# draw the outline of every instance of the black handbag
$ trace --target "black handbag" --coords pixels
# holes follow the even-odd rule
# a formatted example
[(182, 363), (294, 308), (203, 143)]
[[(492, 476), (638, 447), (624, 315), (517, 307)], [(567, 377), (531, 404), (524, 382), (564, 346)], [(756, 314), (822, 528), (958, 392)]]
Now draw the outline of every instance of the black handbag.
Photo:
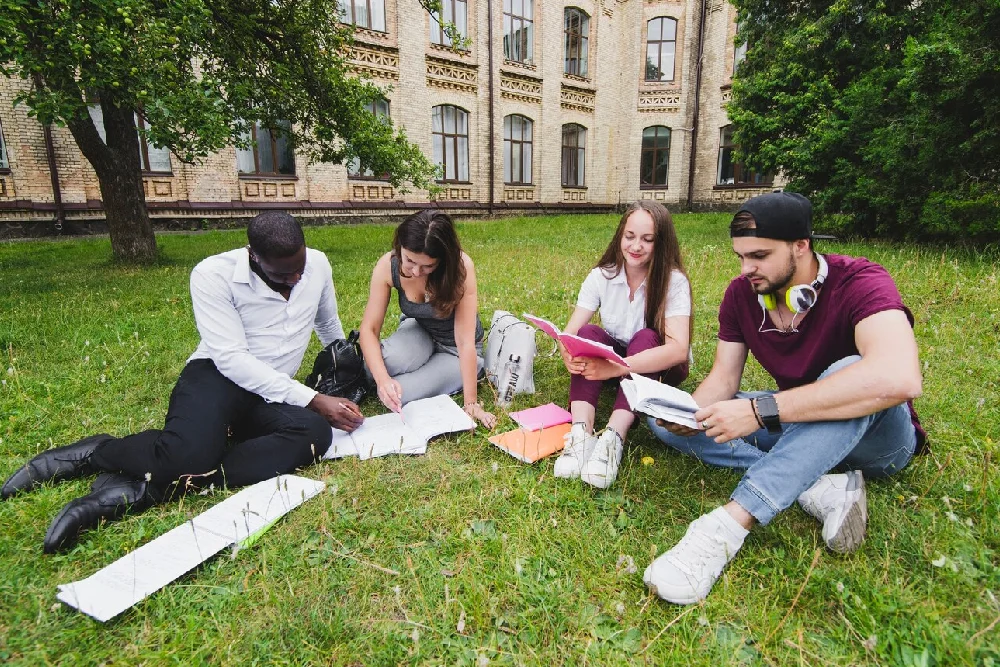
[(306, 379), (306, 385), (325, 395), (346, 398), (356, 404), (360, 402), (369, 391), (370, 383), (358, 341), (360, 333), (356, 330), (352, 330), (346, 339), (336, 339), (319, 352), (313, 365), (313, 369)]

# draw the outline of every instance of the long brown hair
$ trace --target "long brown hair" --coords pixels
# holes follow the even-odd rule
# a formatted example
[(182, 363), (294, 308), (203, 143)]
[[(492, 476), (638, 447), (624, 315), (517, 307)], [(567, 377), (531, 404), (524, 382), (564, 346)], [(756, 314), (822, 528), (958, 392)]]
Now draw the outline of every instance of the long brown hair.
[(402, 263), (401, 248), (416, 253), (427, 255), (438, 262), (436, 268), (428, 275), (426, 289), (435, 311), (439, 317), (447, 317), (451, 315), (464, 295), (466, 271), (462, 259), (462, 250), (451, 218), (440, 210), (427, 209), (409, 217), (396, 228), (393, 240), (393, 253)]
[[(662, 342), (667, 340), (665, 320), (666, 302), (670, 284), (671, 272), (675, 269), (687, 275), (684, 269), (680, 249), (671, 215), (667, 208), (661, 204), (647, 200), (639, 200), (629, 205), (622, 216), (612, 240), (596, 265), (609, 277), (614, 277), (622, 271), (624, 266), (624, 256), (621, 249), (622, 238), (627, 220), (634, 213), (641, 210), (649, 214), (654, 224), (654, 237), (653, 248), (646, 278), (645, 326), (658, 332)], [(693, 333), (693, 298), (689, 330)]]

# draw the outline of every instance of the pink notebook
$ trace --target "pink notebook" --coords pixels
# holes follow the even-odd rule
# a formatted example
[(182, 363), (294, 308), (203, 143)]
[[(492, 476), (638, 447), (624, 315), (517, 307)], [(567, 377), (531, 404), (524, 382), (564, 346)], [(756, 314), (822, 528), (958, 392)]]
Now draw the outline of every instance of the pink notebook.
[(561, 332), (552, 322), (529, 314), (523, 313), (524, 318), (551, 337), (561, 343), (570, 355), (577, 357), (591, 357), (607, 359), (628, 369), (628, 363), (609, 346), (574, 335)]
[(524, 429), (530, 431), (539, 430), (561, 424), (570, 423), (572, 419), (570, 412), (553, 403), (547, 404), (511, 413), (508, 415)]

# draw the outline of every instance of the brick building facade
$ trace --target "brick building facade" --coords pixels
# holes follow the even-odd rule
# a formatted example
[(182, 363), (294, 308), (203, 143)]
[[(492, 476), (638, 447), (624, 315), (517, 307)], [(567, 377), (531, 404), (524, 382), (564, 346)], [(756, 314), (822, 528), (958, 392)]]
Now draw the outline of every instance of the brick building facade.
[[(725, 109), (734, 65), (742, 54), (734, 47), (735, 11), (725, 0), (466, 0), (444, 0), (444, 12), (468, 38), (468, 49), (453, 50), (435, 22), (415, 0), (348, 0), (344, 19), (358, 26), (350, 60), (356, 72), (387, 88), (387, 103), (374, 111), (388, 114), (445, 171), (438, 202), (466, 213), (511, 210), (604, 209), (640, 198), (659, 200), (674, 209), (727, 207), (772, 187), (771, 178), (748, 172), (732, 161)], [(152, 146), (143, 147), (144, 185), (151, 215), (162, 218), (246, 217), (265, 207), (288, 207), (301, 215), (366, 217), (401, 213), (429, 202), (427, 191), (398, 192), (386, 182), (343, 165), (309, 163), (263, 132), (254, 151), (223, 150), (192, 166)], [(55, 165), (61, 208), (66, 220), (102, 218), (97, 178), (65, 128), (51, 127), (48, 147), (44, 128), (11, 101), (26, 82), (0, 78), (0, 222), (52, 222), (57, 207), (51, 165)]]

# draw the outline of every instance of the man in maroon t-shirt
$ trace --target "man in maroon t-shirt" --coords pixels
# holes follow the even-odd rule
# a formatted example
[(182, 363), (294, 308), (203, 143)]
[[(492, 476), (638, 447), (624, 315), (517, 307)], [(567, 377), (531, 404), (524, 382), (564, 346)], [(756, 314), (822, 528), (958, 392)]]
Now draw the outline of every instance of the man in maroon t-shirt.
[[(718, 344), (713, 368), (692, 395), (701, 408), (695, 416), (702, 430), (649, 420), (654, 433), (669, 445), (713, 465), (747, 469), (727, 504), (695, 520), (677, 546), (657, 558), (643, 574), (649, 588), (668, 601), (686, 605), (704, 599), (755, 523), (765, 524), (798, 500), (803, 509), (823, 523), (824, 542), (835, 552), (851, 552), (864, 540), (867, 518), (864, 478), (888, 476), (903, 469), (927, 440), (911, 404), (921, 392), (922, 381), (911, 317), (886, 269), (866, 259), (813, 252), (810, 202), (800, 194), (780, 192), (748, 199), (729, 227), (734, 251), (741, 262), (741, 275), (731, 282), (720, 305)], [(749, 351), (776, 381), (778, 392), (738, 392)]]

